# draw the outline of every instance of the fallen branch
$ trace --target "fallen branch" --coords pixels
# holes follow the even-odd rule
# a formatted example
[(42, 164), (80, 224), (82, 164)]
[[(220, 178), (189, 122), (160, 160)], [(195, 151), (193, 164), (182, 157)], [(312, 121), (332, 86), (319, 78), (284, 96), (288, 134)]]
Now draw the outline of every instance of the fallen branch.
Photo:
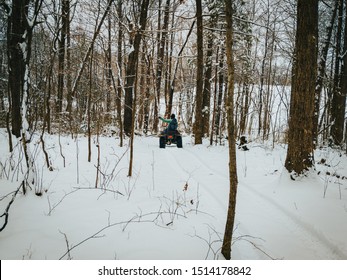
[[(125, 195), (117, 190), (114, 190), (102, 188), (101, 190), (104, 192), (109, 191), (107, 192), (111, 192), (122, 195), (123, 196)], [(79, 187), (74, 187), (75, 189), (80, 190), (95, 190), (96, 188)], [(98, 190), (100, 190), (99, 188)]]
[(59, 230), (60, 233), (64, 235), (65, 240), (68, 251), (67, 249), (68, 256), (68, 259), (71, 260), (72, 258), (70, 254), (70, 248), (68, 240), (67, 235)]
[(69, 195), (79, 190), (77, 189), (72, 191), (68, 193), (67, 193), (61, 198), (59, 202), (57, 202), (52, 208), (51, 206), (49, 198), (49, 196), (47, 197), (49, 206), (49, 211), (47, 215), (50, 216), (53, 210)]
[(22, 186), (22, 183), (17, 189), (12, 196), (12, 198), (8, 205), (7, 206), (4, 213), (0, 216), (1, 217), (5, 217), (5, 221), (3, 225), (0, 229), (0, 232), (7, 226), (9, 214), (9, 210), (11, 206), (14, 201), (17, 194)]
[[(98, 235), (107, 229), (108, 229), (115, 226), (121, 225), (125, 225), (124, 229), (123, 227), (123, 231), (125, 230), (127, 226), (131, 223), (137, 223), (142, 222), (140, 223), (151, 222), (155, 222), (161, 215), (166, 214), (172, 214), (168, 212), (151, 212), (146, 214), (140, 215), (136, 215), (127, 221), (118, 222), (110, 224), (108, 221), (108, 225), (102, 228), (93, 234), (87, 237), (75, 245), (70, 247), (58, 260), (62, 260), (67, 254), (71, 259), (70, 253), (72, 250), (91, 239), (101, 237)], [(155, 215), (155, 219), (141, 220), (142, 218), (148, 216), (152, 216), (150, 215)], [(184, 217), (184, 216), (177, 214), (177, 216), (179, 216)]]

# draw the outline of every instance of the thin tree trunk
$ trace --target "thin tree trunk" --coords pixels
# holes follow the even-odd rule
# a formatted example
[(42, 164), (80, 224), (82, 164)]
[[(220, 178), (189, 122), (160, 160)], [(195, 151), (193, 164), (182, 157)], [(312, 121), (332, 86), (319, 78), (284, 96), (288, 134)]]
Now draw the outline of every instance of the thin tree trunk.
[(89, 88), (88, 92), (87, 109), (87, 123), (88, 143), (88, 162), (91, 162), (92, 149), (91, 148), (91, 138), (92, 134), (91, 129), (91, 120), (92, 116), (91, 115), (92, 97), (92, 93), (93, 75), (92, 71), (93, 67), (93, 52), (92, 50), (90, 57), (90, 63), (89, 68), (90, 66), (89, 77)]
[(208, 136), (209, 132), (210, 116), (210, 110), (211, 88), (212, 66), (213, 45), (214, 41), (213, 38), (213, 34), (210, 33), (211, 32), (210, 30), (208, 40), (207, 45), (205, 70), (204, 83), (203, 91), (202, 118), (201, 124), (203, 129), (202, 134)]
[(314, 145), (316, 146), (318, 141), (319, 119), (320, 111), (321, 95), (323, 87), (323, 83), (326, 71), (327, 59), (330, 43), (331, 45), (331, 40), (334, 23), (336, 18), (338, 5), (338, 1), (336, 1), (332, 14), (330, 23), (327, 28), (327, 33), (325, 43), (321, 55), (318, 68), (318, 73), (316, 86), (315, 97), (315, 108), (313, 124), (314, 131), (313, 132), (313, 137)]
[(221, 251), (226, 260), (231, 260), (231, 247), (234, 224), (235, 217), (236, 201), (238, 179), (237, 178), (236, 157), (235, 136), (234, 113), (234, 74), (233, 41), (233, 21), (232, 16), (233, 12), (232, 10), (233, 0), (225, 0), (226, 12), (226, 21), (227, 25), (226, 32), (226, 50), (227, 58), (228, 80), (228, 88), (226, 109), (227, 111), (228, 131), (229, 153), (229, 182), (230, 186), (227, 219), (224, 234), (222, 247)]
[(333, 94), (331, 104), (331, 118), (332, 122), (331, 131), (331, 135), (334, 145), (342, 145), (343, 143), (344, 120), (345, 110), (345, 99), (341, 91), (341, 74), (342, 52), (341, 47), (342, 43), (342, 39), (343, 11), (343, 0), (338, 0), (338, 20), (337, 33), (336, 40), (337, 38), (336, 51), (336, 56), (334, 74)]
[(218, 84), (218, 90), (217, 105), (215, 123), (214, 122), (216, 136), (221, 136), (221, 125), (222, 107), (224, 88), (225, 81), (224, 72), (224, 60), (225, 50), (223, 46), (221, 48), (221, 52), (219, 61), (219, 65)]
[(197, 63), (196, 86), (196, 90), (195, 119), (194, 128), (195, 140), (195, 144), (202, 144), (203, 132), (202, 126), (203, 126), (202, 122), (203, 88), (204, 61), (203, 58), (203, 31), (202, 8), (202, 0), (196, 0), (196, 7), (197, 13), (196, 11), (197, 23)]
[(213, 139), (215, 132), (215, 125), (217, 101), (217, 97), (218, 79), (218, 70), (219, 52), (219, 46), (218, 46), (216, 51), (216, 55), (215, 72), (215, 76), (214, 91), (213, 106), (212, 117), (212, 121), (210, 137), (210, 144), (212, 147), (213, 143)]
[[(156, 133), (158, 131), (159, 119), (158, 120), (159, 114), (159, 105), (161, 96), (160, 93), (160, 85), (158, 89), (158, 76), (154, 77), (155, 81), (155, 91), (156, 93), (154, 103), (154, 114), (153, 131)], [(158, 3), (158, 20), (157, 18), (158, 23), (157, 42), (157, 56), (159, 56), (161, 43), (160, 37), (161, 39), (161, 31), (160, 33), (161, 25), (161, 12), (162, 0), (159, 0)], [(157, 65), (156, 72), (158, 75), (158, 68), (159, 66)], [(157, 64), (159, 64), (159, 60), (157, 58)]]
[[(168, 58), (168, 56), (165, 56), (165, 47), (169, 48), (168, 47), (167, 40), (168, 27), (169, 23), (169, 16), (170, 0), (166, 0), (164, 11), (163, 26), (157, 25), (160, 27), (159, 32), (161, 33), (160, 36), (160, 44), (158, 44), (158, 54), (157, 63), (156, 80), (156, 84), (157, 96), (158, 100), (160, 100), (161, 92), (161, 87), (162, 79), (164, 68), (164, 60)], [(166, 100), (167, 96), (168, 95), (164, 94)]]
[[(172, 74), (173, 76), (172, 69), (172, 61), (174, 45), (174, 41), (175, 33), (173, 32), (171, 33), (170, 42), (170, 50), (168, 50), (169, 55), (168, 56), (168, 68), (166, 72), (166, 82), (165, 80), (166, 86), (166, 93), (168, 97), (168, 100), (166, 108), (166, 113), (169, 114), (174, 113), (172, 112), (173, 102), (173, 96), (174, 92), (171, 86), (172, 86)], [(172, 28), (174, 28), (175, 13), (173, 11), (172, 16)]]
[(57, 113), (61, 113), (63, 108), (62, 109), (63, 99), (64, 88), (65, 72), (65, 61), (66, 45), (66, 41), (67, 25), (69, 25), (68, 11), (69, 7), (69, 0), (61, 0), (62, 10), (61, 21), (62, 19), (62, 25), (61, 29), (59, 45), (58, 50), (58, 85), (57, 96), (56, 111)]
[(131, 131), (133, 126), (133, 103), (135, 87), (135, 83), (136, 73), (138, 65), (138, 59), (142, 34), (146, 27), (148, 7), (149, 5), (149, 0), (142, 0), (140, 19), (139, 25), (140, 29), (135, 31), (135, 36), (133, 44), (133, 51), (129, 55), (126, 71), (125, 99), (124, 116), (124, 132), (129, 136), (131, 136), (133, 132)]
[(71, 9), (70, 2), (72, 0), (68, 0), (66, 5), (69, 6), (65, 9), (67, 9), (67, 13), (66, 20), (67, 18), (66, 33), (66, 71), (67, 75), (66, 79), (67, 83), (66, 85), (67, 91), (67, 105), (66, 110), (69, 114), (70, 121), (71, 131), (73, 131), (72, 126), (72, 115), (71, 117), (72, 109), (72, 98), (73, 98), (72, 94), (72, 90), (71, 83), (72, 85), (71, 74), (71, 42), (70, 21), (70, 7)]
[(105, 68), (106, 74), (106, 87), (107, 85), (106, 92), (106, 108), (107, 122), (111, 121), (110, 120), (111, 112), (111, 96), (112, 76), (112, 52), (111, 50), (112, 44), (111, 27), (112, 23), (111, 19), (111, 15), (109, 12), (108, 17), (108, 38), (106, 54), (106, 70)]
[[(126, 101), (127, 99), (127, 94), (130, 101), (129, 97), (131, 94), (131, 103), (126, 103), (125, 112), (131, 113), (130, 120), (130, 124), (131, 126), (129, 131), (130, 141), (130, 156), (129, 163), (128, 176), (131, 177), (133, 168), (133, 160), (134, 148), (133, 146), (135, 130), (135, 123), (136, 103), (137, 95), (136, 91), (137, 83), (137, 77), (138, 67), (137, 66), (140, 45), (142, 36), (142, 32), (146, 27), (148, 7), (149, 7), (149, 0), (143, 0), (141, 7), (140, 23), (141, 29), (137, 32), (136, 32), (134, 44), (134, 50), (129, 56), (128, 66), (127, 68)], [(129, 121), (129, 117), (124, 116), (124, 129), (127, 134), (128, 128), (126, 129), (125, 123)], [(132, 105), (130, 112), (129, 110), (129, 106)]]
[(152, 69), (151, 62), (151, 57), (147, 56), (146, 63), (147, 70), (146, 75), (146, 82), (145, 97), (143, 107), (144, 117), (143, 130), (146, 135), (148, 132), (149, 125), (150, 103), (151, 89), (150, 91), (151, 79), (151, 67)]
[(335, 138), (336, 144), (342, 146), (343, 142), (345, 122), (346, 122), (345, 114), (346, 106), (347, 84), (347, 1), (345, 0), (345, 19), (344, 36), (344, 40), (343, 55), (341, 56), (342, 62), (343, 60), (340, 78), (341, 79), (339, 95), (336, 96), (336, 116), (334, 124), (335, 128)]
[[(122, 68), (123, 63), (122, 56), (123, 31), (121, 23), (123, 19), (122, 4), (123, 0), (118, 0), (117, 10), (119, 21), (119, 26), (117, 42), (117, 57), (118, 73), (117, 78), (118, 76), (118, 85), (116, 95), (116, 102), (117, 118), (119, 127), (120, 135), (119, 134), (120, 140), (120, 147), (124, 146), (123, 145), (123, 130), (122, 111), (121, 104), (123, 92), (122, 83), (122, 72), (123, 66)], [(113, 82), (115, 86), (114, 78)], [(113, 79), (113, 74), (112, 77)]]

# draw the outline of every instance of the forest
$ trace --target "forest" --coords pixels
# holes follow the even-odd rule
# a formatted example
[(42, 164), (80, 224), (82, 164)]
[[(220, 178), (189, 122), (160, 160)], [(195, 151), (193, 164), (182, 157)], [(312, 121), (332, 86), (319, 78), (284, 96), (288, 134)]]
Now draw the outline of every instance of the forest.
[[(172, 256), (150, 250), (137, 254), (107, 253), (91, 254), (92, 243), (106, 231), (122, 226), (121, 235), (128, 231), (128, 242), (143, 245), (139, 236), (130, 241), (130, 227), (135, 223), (154, 225), (160, 232), (163, 227), (187, 236), (177, 225), (195, 212), (193, 239), (202, 241), (208, 249), (203, 249), (191, 258), (231, 259), (234, 251), (237, 258), (247, 258), (234, 243), (242, 239), (261, 258), (282, 258), (280, 253), (262, 247), (254, 233), (237, 235), (238, 226), (242, 230), (238, 209), (244, 209), (243, 184), (251, 186), (252, 192), (262, 198), (267, 190), (252, 190), (258, 181), (273, 187), (268, 175), (288, 186), (295, 184), (319, 185), (326, 200), (330, 189), (343, 218), (346, 214), (347, 182), (346, 166), (347, 136), (346, 106), (347, 82), (347, 0), (46, 0), (0, 0), (0, 227), (0, 248), (6, 245), (30, 205), (36, 204), (33, 211), (45, 221), (56, 213), (57, 223), (63, 220), (57, 213), (66, 203), (71, 211), (78, 205), (84, 209), (75, 219), (82, 220), (92, 216), (96, 228), (83, 236), (74, 235), (78, 229), (57, 230), (52, 220), (47, 225), (56, 242), (46, 251), (41, 246), (37, 255), (31, 244), (11, 245), (0, 257), (5, 258), (71, 259), (76, 258), (185, 258), (176, 252)], [(177, 119), (179, 132), (183, 139), (183, 149), (159, 149), (159, 137), (165, 128), (160, 118), (169, 119), (172, 113)], [(309, 231), (333, 253), (329, 253), (288, 255), (283, 258), (347, 258), (345, 241), (341, 249), (335, 249), (335, 237), (321, 235), (323, 228)], [(212, 214), (202, 199), (204, 192), (215, 199), (216, 213)], [(107, 197), (107, 211), (96, 207)], [(161, 236), (156, 232), (144, 225), (147, 235)], [(284, 212), (281, 206), (271, 198), (271, 206)], [(199, 229), (204, 224), (209, 226), (204, 236)], [(105, 215), (105, 211), (109, 214), (102, 224), (97, 217)], [(212, 216), (219, 216), (218, 226), (213, 224)], [(37, 222), (37, 231), (46, 223)], [(213, 181), (208, 175), (220, 176)], [(39, 204), (46, 210), (35, 210)], [(184, 245), (190, 241), (178, 238)], [(258, 167), (269, 168), (262, 173)], [(75, 196), (74, 204), (68, 200)]]

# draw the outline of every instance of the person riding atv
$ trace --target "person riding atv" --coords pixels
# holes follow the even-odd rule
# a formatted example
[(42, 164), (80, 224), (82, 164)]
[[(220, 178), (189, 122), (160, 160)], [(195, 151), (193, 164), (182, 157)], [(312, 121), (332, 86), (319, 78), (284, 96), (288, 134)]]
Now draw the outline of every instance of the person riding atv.
[(166, 134), (169, 131), (173, 131), (177, 130), (178, 123), (176, 117), (175, 119), (175, 114), (171, 114), (170, 119), (165, 119), (161, 117), (158, 118), (165, 123), (168, 123), (168, 127), (164, 130)]
[(178, 148), (182, 148), (182, 138), (180, 134), (177, 130), (178, 124), (175, 114), (171, 114), (170, 119), (165, 119), (161, 117), (158, 118), (165, 123), (169, 123), (166, 129), (161, 133), (160, 138), (159, 145), (160, 143), (160, 148), (165, 148), (166, 144), (176, 144)]

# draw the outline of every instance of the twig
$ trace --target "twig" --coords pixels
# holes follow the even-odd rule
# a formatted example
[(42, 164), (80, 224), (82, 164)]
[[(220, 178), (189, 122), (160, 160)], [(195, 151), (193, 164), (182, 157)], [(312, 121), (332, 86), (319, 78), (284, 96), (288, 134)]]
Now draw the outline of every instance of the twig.
[[(69, 255), (71, 251), (82, 244), (91, 239), (100, 237), (99, 234), (109, 228), (119, 225), (125, 225), (124, 229), (123, 227), (123, 232), (129, 224), (135, 222), (155, 222), (155, 221), (160, 215), (165, 214), (171, 214), (167, 212), (151, 212), (146, 214), (140, 215), (136, 215), (129, 220), (127, 221), (118, 222), (110, 224), (108, 221), (108, 225), (102, 228), (93, 234), (87, 237), (75, 245), (71, 246), (59, 259), (59, 260), (63, 259), (66, 255)], [(153, 215), (155, 214), (156, 215), (154, 219), (150, 220), (140, 220), (144, 217)], [(185, 216), (181, 215), (179, 215), (183, 217)]]
[[(122, 195), (123, 196), (125, 195), (117, 190), (115, 191), (116, 190), (107, 189), (103, 188), (102, 191), (103, 191), (107, 192), (105, 191), (111, 192)], [(95, 190), (95, 188), (79, 187), (73, 187), (77, 190)]]
[(11, 200), (7, 206), (4, 213), (0, 216), (1, 217), (5, 216), (5, 221), (3, 225), (0, 229), (0, 232), (5, 228), (8, 222), (9, 210), (11, 206), (14, 201), (17, 194), (22, 186), (22, 184), (21, 184), (14, 193)]
[(49, 196), (47, 197), (49, 206), (49, 210), (50, 209), (47, 215), (50, 216), (52, 211), (63, 201), (65, 197), (77, 191), (79, 189), (77, 189), (72, 191), (68, 193), (67, 193), (62, 197), (58, 203), (56, 203), (52, 208), (51, 206), (49, 198)]
[(65, 240), (67, 247), (68, 251), (67, 249), (68, 259), (71, 260), (72, 258), (70, 254), (70, 248), (68, 240), (67, 235), (59, 230), (60, 233), (64, 235)]
[(243, 235), (238, 237), (237, 237), (233, 240), (232, 244), (240, 240), (243, 240), (249, 243), (255, 248), (261, 252), (269, 258), (269, 259), (273, 260), (277, 259), (267, 253), (256, 244), (252, 241), (248, 239), (247, 239), (244, 237), (255, 239), (259, 239), (264, 241), (263, 239), (254, 237), (249, 235)]

